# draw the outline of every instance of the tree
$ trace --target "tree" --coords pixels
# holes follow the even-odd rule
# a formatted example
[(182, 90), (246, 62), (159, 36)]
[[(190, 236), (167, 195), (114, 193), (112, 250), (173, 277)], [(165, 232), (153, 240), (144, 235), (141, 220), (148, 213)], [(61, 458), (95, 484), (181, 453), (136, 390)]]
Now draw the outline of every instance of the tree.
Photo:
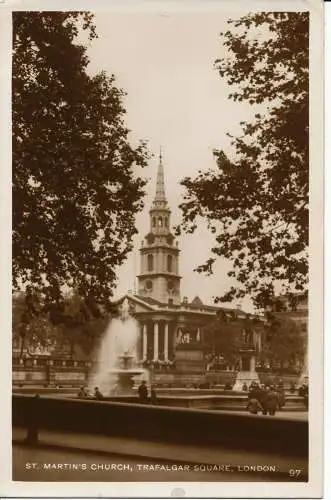
[(85, 300), (74, 294), (67, 295), (57, 308), (52, 308), (48, 311), (35, 294), (33, 298), (33, 303), (30, 303), (31, 297), (23, 293), (13, 295), (13, 319), (12, 323), (13, 337), (19, 347), (19, 356), (23, 357), (27, 352), (32, 353), (37, 348), (44, 348), (54, 356), (66, 353), (72, 357), (86, 356), (90, 357), (107, 326), (111, 318), (110, 314), (90, 309)]
[(145, 181), (136, 173), (136, 169), (145, 166), (147, 158), (145, 143), (141, 143), (136, 147), (129, 145), (129, 132), (124, 123), (123, 91), (115, 86), (115, 78), (102, 73), (90, 77), (87, 72), (88, 60), (85, 47), (77, 42), (78, 33), (86, 32), (91, 41), (96, 36), (92, 15), (88, 13), (70, 12), (14, 12), (13, 20), (12, 118), (13, 122), (13, 278), (14, 290), (29, 285), (29, 296), (38, 293), (45, 305), (51, 308), (59, 304), (68, 288), (74, 289), (83, 299), (107, 307), (116, 281), (116, 268), (122, 264), (132, 247), (132, 237), (136, 233), (135, 216), (142, 207)]
[(19, 357), (22, 358), (26, 353), (37, 348), (49, 348), (60, 339), (60, 332), (56, 325), (51, 323), (48, 313), (44, 311), (40, 302), (38, 302), (38, 298), (35, 294), (33, 303), (30, 302), (30, 297), (26, 297), (24, 293), (14, 294), (13, 301), (12, 326), (13, 340), (19, 347)]
[(216, 61), (216, 67), (221, 77), (234, 89), (229, 98), (249, 104), (256, 110), (254, 121), (242, 123), (242, 136), (231, 138), (235, 154), (231, 160), (220, 150), (214, 152), (216, 159), (216, 168), (206, 172), (200, 172), (196, 178), (187, 177), (180, 183), (186, 188), (184, 201), (181, 205), (183, 216), (181, 229), (187, 232), (193, 232), (200, 217), (204, 219), (216, 238), (211, 257), (196, 270), (211, 274), (217, 257), (222, 256), (230, 260), (233, 265), (229, 275), (237, 281), (218, 301), (228, 302), (250, 294), (256, 307), (264, 307), (272, 302), (277, 281), (284, 293), (288, 291), (302, 291), (306, 289), (308, 277), (308, 260), (307, 256), (308, 236), (308, 143), (309, 124), (308, 103), (309, 14), (305, 12), (252, 13), (237, 20), (228, 20), (231, 29), (222, 34), (224, 46), (228, 49), (228, 56)]
[(64, 298), (61, 309), (57, 308), (53, 312), (57, 315), (52, 318), (52, 322), (56, 324), (58, 328), (60, 345), (64, 338), (66, 343), (70, 350), (71, 357), (87, 356), (90, 360), (93, 352), (98, 344), (102, 335), (105, 331), (111, 319), (110, 311), (104, 312), (100, 311), (99, 308), (95, 309), (94, 302), (90, 305), (83, 299), (76, 294), (72, 294)]
[[(213, 356), (219, 357), (223, 357), (226, 363), (234, 365), (238, 362), (241, 349), (253, 348), (253, 331), (261, 327), (259, 320), (252, 318), (238, 319), (234, 313), (232, 317), (224, 313), (220, 312), (216, 320), (206, 325), (202, 331), (203, 345), (205, 352)], [(250, 343), (246, 340), (250, 338)]]
[(271, 314), (265, 328), (265, 340), (262, 351), (260, 354), (260, 359), (269, 363), (271, 368), (278, 365), (282, 371), (285, 365), (303, 366), (305, 356), (306, 342), (298, 325), (292, 320), (279, 317)]

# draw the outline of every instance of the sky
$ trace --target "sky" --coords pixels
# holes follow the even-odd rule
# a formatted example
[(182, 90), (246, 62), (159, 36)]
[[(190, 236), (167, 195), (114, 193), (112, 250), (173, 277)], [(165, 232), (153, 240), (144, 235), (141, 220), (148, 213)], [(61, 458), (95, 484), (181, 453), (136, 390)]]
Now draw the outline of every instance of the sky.
[[(111, 13), (103, 12), (94, 14), (98, 39), (89, 43), (88, 54), (90, 61), (88, 70), (93, 73), (103, 70), (116, 76), (116, 84), (127, 92), (124, 104), (127, 111), (125, 122), (131, 131), (130, 138), (133, 143), (140, 139), (146, 140), (150, 151), (154, 154), (143, 174), (149, 179), (144, 211), (136, 217), (139, 234), (135, 238), (135, 250), (129, 255), (125, 264), (119, 269), (116, 296), (120, 296), (135, 288), (135, 275), (139, 273), (139, 245), (149, 228), (148, 212), (154, 196), (159, 149), (162, 145), (167, 198), (172, 212), (172, 224), (180, 223), (180, 211), (177, 206), (182, 202), (183, 189), (178, 182), (186, 176), (195, 176), (198, 171), (216, 167), (212, 152), (215, 148), (224, 150), (230, 157), (232, 153), (230, 141), (226, 134), (240, 134), (240, 121), (251, 119), (256, 111), (249, 105), (228, 100), (230, 89), (214, 67), (214, 61), (228, 53), (221, 43), (220, 32), (227, 29), (226, 19), (232, 16), (221, 12), (201, 13), (133, 13)], [(205, 262), (210, 255), (213, 239), (202, 223), (193, 235), (184, 235), (179, 238), (179, 245), (181, 250), (180, 271), (182, 277), (181, 295), (192, 299), (197, 295), (206, 303), (213, 303), (213, 297), (224, 293), (233, 282), (226, 274), (232, 265), (224, 259), (219, 259), (212, 277), (194, 272), (194, 268)], [(230, 308), (239, 306), (248, 311), (253, 310), (249, 298), (239, 303), (231, 303)]]

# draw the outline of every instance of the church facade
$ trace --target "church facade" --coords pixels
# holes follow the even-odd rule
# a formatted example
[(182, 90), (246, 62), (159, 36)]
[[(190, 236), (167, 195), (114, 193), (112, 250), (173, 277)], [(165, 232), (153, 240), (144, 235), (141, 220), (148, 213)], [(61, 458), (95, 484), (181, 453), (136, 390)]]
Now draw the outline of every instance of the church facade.
[[(117, 303), (119, 308), (129, 308), (131, 314), (138, 320), (139, 336), (138, 357), (141, 362), (156, 363), (170, 363), (178, 359), (179, 351), (191, 358), (191, 366), (194, 366), (194, 357), (201, 358), (201, 343), (202, 329), (207, 323), (215, 321), (218, 312), (230, 315), (235, 314), (238, 319), (244, 319), (247, 314), (240, 310), (229, 309), (203, 304), (198, 295), (190, 302), (187, 297), (181, 297), (180, 252), (179, 245), (171, 231), (171, 212), (166, 197), (163, 162), (160, 154), (157, 175), (155, 196), (149, 211), (149, 230), (141, 244), (139, 251), (140, 255), (140, 269), (137, 277), (138, 283), (138, 292), (128, 294)], [(246, 370), (255, 369), (255, 357), (250, 354)], [(249, 344), (258, 347), (260, 340), (257, 335)]]

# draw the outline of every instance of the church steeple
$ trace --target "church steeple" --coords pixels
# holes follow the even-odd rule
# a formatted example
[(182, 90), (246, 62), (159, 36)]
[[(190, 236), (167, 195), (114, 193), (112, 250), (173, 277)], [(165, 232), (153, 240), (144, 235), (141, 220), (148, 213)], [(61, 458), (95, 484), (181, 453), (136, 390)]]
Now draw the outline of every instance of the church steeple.
[(150, 216), (150, 230), (140, 248), (141, 260), (141, 270), (138, 276), (139, 288), (139, 294), (153, 298), (163, 303), (170, 301), (175, 304), (180, 303), (180, 277), (178, 273), (179, 259), (179, 249), (174, 237), (170, 229), (170, 218), (171, 212), (166, 197), (165, 182), (162, 152), (160, 148), (159, 160), (157, 170), (155, 196), (149, 212)]
[(162, 206), (166, 207), (167, 203), (165, 191), (164, 172), (162, 154), (161, 146), (160, 148), (159, 161), (157, 172), (156, 187), (155, 197), (153, 203), (152, 208), (161, 208)]
[(164, 171), (162, 152), (160, 148), (159, 162), (157, 168), (156, 185), (155, 196), (151, 206), (150, 213), (150, 230), (152, 234), (159, 235), (166, 235), (170, 234), (170, 217), (171, 211), (170, 211), (166, 197)]

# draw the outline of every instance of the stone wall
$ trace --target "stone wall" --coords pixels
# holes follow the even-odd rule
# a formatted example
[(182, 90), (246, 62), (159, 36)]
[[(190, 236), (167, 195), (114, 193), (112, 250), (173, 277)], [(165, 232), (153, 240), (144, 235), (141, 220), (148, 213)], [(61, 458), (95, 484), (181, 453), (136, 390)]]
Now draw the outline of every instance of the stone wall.
[[(77, 387), (88, 383), (88, 375), (92, 368), (92, 363), (81, 361), (54, 359), (36, 359), (13, 360), (12, 375), (12, 382), (14, 386), (26, 386), (31, 385), (72, 386)], [(154, 369), (151, 373), (153, 382), (157, 385), (161, 386), (184, 387), (190, 387), (204, 385), (217, 386), (234, 385), (237, 375), (237, 371), (231, 371), (221, 370), (215, 371), (199, 372), (192, 370), (192, 366), (188, 365), (186, 371), (179, 372), (177, 369), (169, 368), (166, 371)], [(292, 384), (298, 385), (298, 375), (285, 375), (278, 377), (283, 379), (285, 388), (289, 389)], [(277, 376), (275, 374), (259, 372), (260, 383), (271, 384)]]
[(152, 406), (141, 404), (117, 403), (92, 400), (83, 400), (55, 397), (35, 397), (19, 395), (13, 395), (12, 414), (13, 425), (26, 428), (55, 430), (63, 432), (95, 434), (150, 440), (158, 440), (164, 442), (199, 444), (251, 451), (273, 453), (285, 456), (308, 458), (308, 422), (303, 420), (267, 418), (253, 415), (221, 413), (216, 411), (210, 411)]
[(70, 360), (49, 360), (34, 358), (36, 359), (27, 359), (18, 361), (13, 359), (12, 374), (12, 382), (13, 386), (30, 386), (79, 386), (87, 383), (90, 364), (85, 362), (77, 362)]

